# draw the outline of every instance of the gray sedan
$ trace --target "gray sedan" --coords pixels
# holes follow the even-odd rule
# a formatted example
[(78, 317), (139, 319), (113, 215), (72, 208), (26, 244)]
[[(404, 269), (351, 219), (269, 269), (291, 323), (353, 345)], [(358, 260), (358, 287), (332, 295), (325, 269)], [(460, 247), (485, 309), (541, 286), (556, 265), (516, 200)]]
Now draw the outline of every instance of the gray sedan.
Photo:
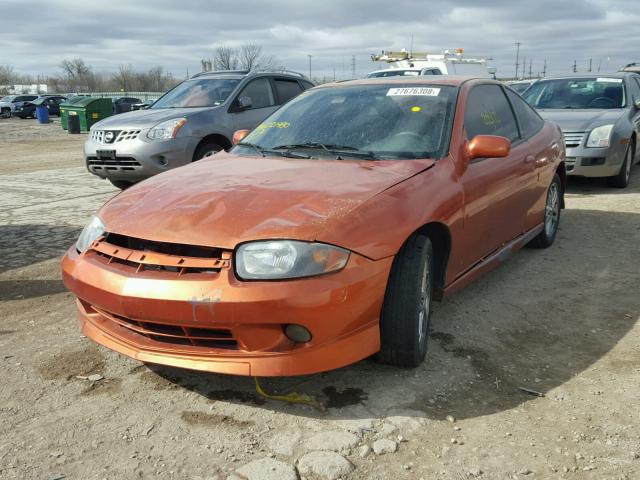
[(556, 122), (563, 131), (566, 148), (566, 167), (568, 175), (591, 177), (606, 177), (611, 186), (625, 188), (628, 184), (632, 166), (640, 159), (637, 146), (640, 135), (640, 75), (633, 73), (618, 73), (603, 75), (575, 76), (539, 80), (529, 87), (523, 94), (524, 99), (537, 110), (543, 118)]

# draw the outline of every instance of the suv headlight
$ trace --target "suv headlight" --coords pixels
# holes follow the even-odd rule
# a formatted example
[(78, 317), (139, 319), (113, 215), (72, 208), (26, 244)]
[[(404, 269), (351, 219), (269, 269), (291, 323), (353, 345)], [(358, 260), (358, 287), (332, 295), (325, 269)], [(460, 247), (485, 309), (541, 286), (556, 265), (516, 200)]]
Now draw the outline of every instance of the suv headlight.
[(160, 123), (151, 128), (147, 133), (147, 137), (152, 140), (165, 140), (175, 138), (179, 131), (184, 125), (186, 122), (186, 118), (178, 118), (165, 121)]
[(82, 231), (76, 243), (76, 249), (81, 253), (85, 252), (94, 241), (104, 234), (105, 228), (103, 221), (97, 216), (93, 216)]
[(612, 130), (615, 125), (604, 125), (593, 129), (590, 133), (588, 139), (586, 146), (589, 147), (608, 147), (610, 143), (610, 139)]
[(248, 280), (260, 280), (289, 279), (314, 276), (337, 271), (344, 268), (348, 260), (350, 252), (344, 249), (321, 243), (285, 240), (272, 240), (268, 241), (259, 241), (243, 244), (238, 247), (236, 254), (236, 272), (241, 279)]

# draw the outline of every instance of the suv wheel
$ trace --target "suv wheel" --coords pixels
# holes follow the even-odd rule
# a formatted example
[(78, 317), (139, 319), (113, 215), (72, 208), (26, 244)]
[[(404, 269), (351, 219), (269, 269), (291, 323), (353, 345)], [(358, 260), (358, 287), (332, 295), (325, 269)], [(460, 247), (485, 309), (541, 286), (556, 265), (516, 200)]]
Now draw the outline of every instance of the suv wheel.
[(224, 149), (218, 144), (214, 142), (207, 142), (200, 145), (196, 150), (193, 159), (195, 161), (208, 157)]

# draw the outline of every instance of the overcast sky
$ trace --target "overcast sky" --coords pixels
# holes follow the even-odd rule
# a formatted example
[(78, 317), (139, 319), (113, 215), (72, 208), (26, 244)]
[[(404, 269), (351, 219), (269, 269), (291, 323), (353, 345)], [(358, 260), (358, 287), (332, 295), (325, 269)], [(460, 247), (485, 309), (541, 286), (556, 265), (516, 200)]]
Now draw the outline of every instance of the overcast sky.
[(580, 71), (586, 71), (591, 57), (594, 69), (615, 70), (622, 64), (640, 60), (640, 11), (637, 0), (550, 0), (434, 1), (294, 0), (262, 1), (152, 0), (90, 0), (0, 0), (0, 65), (10, 64), (21, 73), (56, 73), (61, 59), (82, 57), (97, 71), (112, 71), (122, 64), (130, 63), (140, 69), (161, 65), (178, 76), (199, 71), (201, 58), (212, 58), (215, 47), (222, 43), (233, 46), (248, 42), (259, 44), (289, 69), (308, 72), (308, 54), (312, 55), (313, 76), (333, 77), (334, 68), (338, 78), (350, 76), (352, 55), (356, 56), (356, 71), (358, 76), (381, 67), (368, 57), (382, 50), (410, 48), (412, 33), (414, 51), (426, 50), (436, 53), (461, 46), (468, 56), (481, 55), (492, 57), (499, 76), (513, 76), (516, 51), (514, 42), (521, 42), (520, 56), (533, 59), (533, 72), (541, 71), (545, 57), (551, 74), (569, 73), (575, 59)]

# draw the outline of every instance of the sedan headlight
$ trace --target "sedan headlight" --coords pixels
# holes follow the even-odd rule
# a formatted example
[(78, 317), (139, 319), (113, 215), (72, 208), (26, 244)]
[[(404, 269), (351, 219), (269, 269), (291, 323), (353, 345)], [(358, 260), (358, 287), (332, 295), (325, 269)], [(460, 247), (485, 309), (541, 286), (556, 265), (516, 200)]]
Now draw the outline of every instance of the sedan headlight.
[(184, 125), (186, 122), (186, 118), (177, 118), (166, 121), (160, 123), (151, 128), (147, 133), (147, 137), (152, 140), (166, 140), (170, 139), (175, 138), (179, 131)]
[(586, 146), (589, 147), (608, 147), (610, 143), (610, 139), (612, 130), (615, 125), (604, 125), (593, 129), (590, 133), (588, 139)]
[(76, 243), (76, 249), (81, 253), (85, 252), (94, 241), (104, 234), (105, 230), (104, 222), (97, 216), (93, 216), (82, 231)]
[(287, 279), (313, 276), (340, 270), (346, 265), (350, 252), (344, 249), (325, 244), (285, 240), (275, 240), (271, 241), (260, 241), (243, 244), (236, 251), (236, 270), (239, 277), (245, 280)]

